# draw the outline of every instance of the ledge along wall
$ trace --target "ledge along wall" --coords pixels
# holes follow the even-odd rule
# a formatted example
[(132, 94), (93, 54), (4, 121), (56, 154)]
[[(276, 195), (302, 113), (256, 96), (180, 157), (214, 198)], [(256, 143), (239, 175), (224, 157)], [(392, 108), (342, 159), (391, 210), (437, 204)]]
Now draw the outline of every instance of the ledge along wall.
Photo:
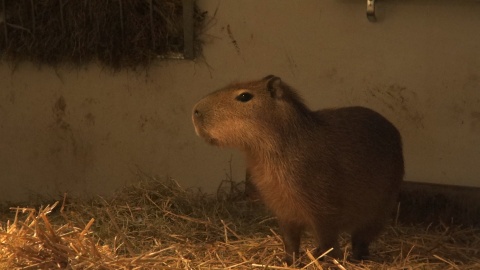
[(112, 73), (94, 64), (77, 70), (34, 66), (25, 62), (13, 70), (4, 62), (0, 66), (0, 202), (34, 201), (38, 196), (57, 196), (67, 192), (72, 196), (108, 195), (117, 188), (137, 180), (139, 172), (161, 178), (172, 177), (185, 187), (199, 187), (212, 193), (229, 173), (236, 182), (244, 179), (244, 163), (241, 155), (236, 151), (211, 147), (195, 136), (191, 121), (191, 108), (200, 97), (230, 82), (254, 79), (273, 73), (299, 90), (311, 108), (363, 105), (381, 112), (399, 128), (403, 137), (406, 162), (406, 181), (480, 187), (480, 27), (480, 2), (472, 0), (458, 1), (382, 1), (377, 4), (378, 22), (368, 22), (365, 13), (365, 1), (271, 0), (218, 1), (199, 0), (198, 5), (214, 17), (203, 36), (204, 46), (203, 57), (194, 61), (178, 60), (161, 61), (146, 72), (123, 71)]

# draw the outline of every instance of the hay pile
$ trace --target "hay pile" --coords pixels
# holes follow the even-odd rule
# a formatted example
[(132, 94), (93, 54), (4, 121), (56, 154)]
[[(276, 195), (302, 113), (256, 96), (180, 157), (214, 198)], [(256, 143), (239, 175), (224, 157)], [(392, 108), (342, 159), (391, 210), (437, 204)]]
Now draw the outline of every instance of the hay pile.
[[(96, 199), (90, 202), (78, 201), (64, 201), (35, 210), (30, 208), (11, 208), (13, 216), (2, 221), (0, 231), (0, 269), (245, 269), (280, 269), (292, 269), (281, 264), (280, 260), (283, 256), (283, 249), (275, 222), (261, 206), (242, 197), (237, 185), (228, 181), (215, 197), (195, 190), (184, 190), (173, 181), (159, 181), (150, 179), (121, 190), (111, 199)], [(301, 259), (306, 269), (480, 269), (480, 229), (441, 224), (437, 225), (414, 226), (398, 225), (388, 228), (381, 238), (372, 246), (373, 262), (352, 263), (347, 260), (335, 261), (327, 258), (323, 263), (312, 260), (311, 252), (313, 248), (311, 237), (307, 235), (303, 245), (304, 255)], [(345, 256), (349, 254), (348, 237), (342, 237), (342, 244), (345, 249)]]
[[(37, 64), (45, 64), (53, 66), (68, 63), (74, 66), (83, 65), (97, 60), (105, 66), (115, 69), (145, 67), (160, 57), (182, 54), (184, 49), (184, 36), (182, 0), (140, 0), (94, 1), (45, 0), (39, 1), (9, 0), (1, 0), (0, 5), (0, 52), (4, 59), (13, 63), (18, 63), (22, 61), (30, 61)], [(194, 18), (196, 33), (200, 31), (205, 15), (195, 7)], [(200, 43), (197, 39), (196, 46), (198, 52), (200, 49)]]

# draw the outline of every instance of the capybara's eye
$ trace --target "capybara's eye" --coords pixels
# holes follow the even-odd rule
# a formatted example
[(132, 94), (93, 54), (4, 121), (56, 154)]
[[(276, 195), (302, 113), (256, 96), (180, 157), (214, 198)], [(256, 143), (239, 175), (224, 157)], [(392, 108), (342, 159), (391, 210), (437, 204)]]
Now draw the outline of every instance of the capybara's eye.
[(236, 100), (243, 102), (247, 102), (253, 98), (253, 95), (247, 92), (243, 92), (245, 93), (242, 93), (236, 97)]

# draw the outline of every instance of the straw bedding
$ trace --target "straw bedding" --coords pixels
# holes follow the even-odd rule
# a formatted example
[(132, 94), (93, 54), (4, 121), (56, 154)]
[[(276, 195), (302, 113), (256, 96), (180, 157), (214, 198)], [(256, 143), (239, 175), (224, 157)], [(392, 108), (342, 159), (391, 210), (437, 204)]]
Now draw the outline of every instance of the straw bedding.
[[(195, 190), (184, 189), (172, 180), (161, 181), (149, 178), (119, 191), (109, 199), (99, 198), (87, 201), (64, 198), (59, 202), (37, 208), (21, 207), (11, 207), (9, 213), (3, 214), (0, 225), (0, 269), (7, 269), (230, 269), (284, 269), (291, 269), (281, 263), (283, 248), (275, 221), (259, 203), (249, 201), (243, 197), (240, 185), (229, 181), (224, 182), (215, 196)], [(307, 233), (301, 249), (305, 252), (300, 260), (306, 269), (480, 269), (480, 228), (457, 225), (437, 224), (404, 225), (398, 223), (388, 227), (380, 239), (372, 245), (372, 261), (352, 263), (347, 259), (336, 261), (327, 257), (321, 261), (312, 260), (313, 241)], [(341, 236), (345, 257), (349, 254), (348, 236)]]

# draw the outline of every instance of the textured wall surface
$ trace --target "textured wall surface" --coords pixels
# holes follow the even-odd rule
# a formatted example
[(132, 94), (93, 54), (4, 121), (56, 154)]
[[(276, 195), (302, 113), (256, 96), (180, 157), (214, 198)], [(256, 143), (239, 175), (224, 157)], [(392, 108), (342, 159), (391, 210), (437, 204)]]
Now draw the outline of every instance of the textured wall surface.
[(480, 29), (480, 2), (474, 0), (452, 1), (382, 1), (377, 4), (378, 23), (371, 23), (365, 18), (365, 1), (271, 0), (226, 0), (222, 1), (200, 0), (199, 5), (210, 13), (211, 19), (204, 35), (204, 57), (194, 61), (165, 61), (143, 73), (126, 72), (111, 73), (93, 65), (78, 70), (41, 68), (22, 63), (14, 71), (4, 62), (0, 66), (0, 201), (34, 200), (37, 195), (56, 196), (65, 192), (77, 195), (105, 195), (122, 186), (138, 179), (139, 172), (158, 177), (172, 177), (185, 186), (196, 186), (212, 192), (229, 171), (231, 162), (233, 180), (243, 181), (244, 171), (242, 156), (236, 151), (211, 147), (195, 136), (190, 117), (192, 105), (202, 96), (232, 81), (256, 79), (273, 73), (299, 90), (312, 108), (364, 105), (381, 112), (399, 128), (403, 136), (406, 162), (406, 180), (455, 185), (480, 186)]

